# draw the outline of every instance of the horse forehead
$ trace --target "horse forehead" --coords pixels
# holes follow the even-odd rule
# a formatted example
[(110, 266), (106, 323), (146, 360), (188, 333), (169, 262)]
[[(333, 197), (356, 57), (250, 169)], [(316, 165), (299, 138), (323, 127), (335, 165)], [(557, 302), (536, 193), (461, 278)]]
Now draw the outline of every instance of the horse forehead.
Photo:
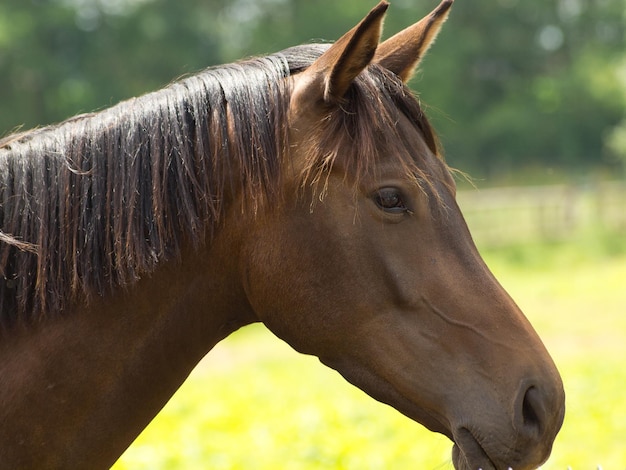
[[(346, 97), (346, 101), (337, 105), (327, 105), (314, 93), (299, 93), (299, 90), (309, 90), (305, 83), (312, 79), (308, 74), (298, 73), (289, 77), (292, 93), (289, 105), (288, 121), (289, 133), (289, 166), (297, 174), (314, 172), (311, 166), (320, 165), (334, 172), (341, 172), (349, 176), (356, 171), (358, 180), (385, 177), (400, 177), (407, 176), (412, 179), (417, 175), (443, 184), (448, 187), (455, 185), (445, 163), (430, 147), (423, 133), (421, 122), (409, 112), (400, 107), (384, 87), (385, 76), (381, 76), (375, 69), (365, 73), (352, 85), (362, 89)], [(412, 99), (407, 96), (399, 99)]]
[(372, 151), (377, 153), (375, 174), (383, 176), (387, 173), (391, 174), (399, 172), (407, 174), (412, 177), (426, 177), (432, 180), (440, 180), (446, 184), (450, 183), (451, 175), (441, 156), (433, 152), (428, 145), (418, 124), (412, 121), (409, 117), (399, 110), (397, 116), (397, 120), (385, 127), (377, 127), (377, 123), (370, 123), (375, 137), (376, 147)]

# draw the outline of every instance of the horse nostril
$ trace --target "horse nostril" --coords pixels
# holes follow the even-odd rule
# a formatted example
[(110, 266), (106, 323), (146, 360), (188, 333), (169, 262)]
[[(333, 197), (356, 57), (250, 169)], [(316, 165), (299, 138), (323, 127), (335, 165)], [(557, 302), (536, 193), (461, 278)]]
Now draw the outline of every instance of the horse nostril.
[(533, 434), (537, 437), (541, 435), (543, 424), (543, 420), (545, 417), (545, 405), (540, 391), (534, 386), (530, 386), (524, 393), (521, 406), (522, 428), (526, 433)]

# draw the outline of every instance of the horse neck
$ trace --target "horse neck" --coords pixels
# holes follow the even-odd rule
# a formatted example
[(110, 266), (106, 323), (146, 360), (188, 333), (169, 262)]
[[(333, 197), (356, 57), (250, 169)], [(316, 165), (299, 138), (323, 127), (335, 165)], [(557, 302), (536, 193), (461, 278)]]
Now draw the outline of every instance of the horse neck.
[[(197, 363), (217, 342), (242, 325), (254, 321), (235, 277), (236, 271), (222, 268), (229, 265), (218, 252), (228, 248), (218, 239), (209, 249), (184, 251), (181, 259), (163, 264), (151, 275), (126, 290), (106, 298), (95, 299), (85, 307), (77, 305), (68, 314), (49, 319), (35, 326), (16, 328), (0, 340), (0, 423), (0, 461), (9, 468), (108, 468), (171, 397)], [(233, 255), (231, 250), (223, 256)]]
[[(255, 321), (241, 284), (238, 235), (245, 233), (246, 218), (242, 216), (243, 199), (236, 182), (252, 175), (249, 188), (269, 187), (276, 170), (268, 156), (280, 146), (268, 138), (263, 154), (269, 158), (241, 158), (240, 166), (221, 153), (223, 141), (202, 142), (202, 155), (215, 148), (212, 157), (221, 158), (218, 169), (222, 172), (211, 179), (224, 182), (222, 192), (198, 186), (204, 179), (199, 176), (213, 173), (213, 160), (200, 159), (208, 167), (197, 176), (186, 171), (195, 165), (178, 165), (179, 175), (167, 179), (175, 187), (167, 198), (160, 193), (153, 198), (190, 202), (189, 193), (179, 194), (183, 187), (193, 188), (195, 198), (184, 207), (192, 210), (214, 199), (220, 202), (220, 208), (208, 208), (206, 212), (176, 219), (179, 226), (161, 228), (164, 235), (175, 234), (175, 240), (163, 239), (143, 252), (152, 261), (156, 250), (158, 262), (119, 267), (137, 258), (136, 252), (125, 252), (128, 242), (113, 258), (107, 248), (104, 252), (109, 268), (119, 282), (112, 284), (112, 293), (87, 286), (79, 295), (89, 296), (89, 301), (61, 296), (62, 314), (44, 313), (27, 326), (15, 325), (0, 333), (0, 460), (6, 468), (108, 468), (164, 405), (197, 363), (217, 342), (242, 325)], [(130, 212), (121, 204), (129, 198), (119, 197), (110, 212), (125, 215), (129, 221), (144, 221), (148, 216)], [(164, 214), (159, 213), (154, 219), (169, 220), (185, 208), (170, 205)], [(90, 269), (74, 269), (86, 260), (78, 259), (70, 268), (80, 285), (86, 284), (79, 274)], [(249, 110), (241, 105), (239, 122), (244, 123)], [(231, 202), (228, 184), (234, 174), (235, 183)], [(68, 285), (57, 285), (56, 293), (68, 292)], [(47, 250), (52, 256), (61, 250), (57, 244)], [(215, 223), (193, 223), (198, 220), (211, 220), (216, 213)], [(268, 161), (268, 168), (258, 168), (256, 162)], [(242, 132), (241, 147), (250, 146)], [(199, 118), (193, 122), (200, 128), (205, 121)], [(155, 150), (153, 145), (141, 145), (142, 149)], [(188, 185), (178, 184), (188, 176)], [(77, 119), (77, 123), (87, 124), (88, 120)], [(140, 157), (127, 146), (128, 153)], [(135, 107), (132, 103), (118, 108)], [(187, 244), (201, 247), (192, 250)], [(89, 284), (99, 285), (97, 278)], [(134, 240), (145, 240), (139, 234)], [(236, 216), (225, 215), (234, 211)]]

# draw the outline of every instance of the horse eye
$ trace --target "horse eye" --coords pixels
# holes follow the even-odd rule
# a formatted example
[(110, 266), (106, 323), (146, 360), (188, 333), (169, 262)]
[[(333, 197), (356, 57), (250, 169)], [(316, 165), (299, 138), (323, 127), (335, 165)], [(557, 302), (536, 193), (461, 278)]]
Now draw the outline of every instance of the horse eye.
[(378, 190), (374, 196), (375, 203), (383, 210), (387, 212), (398, 213), (405, 212), (408, 210), (403, 197), (398, 189), (394, 188), (383, 188)]

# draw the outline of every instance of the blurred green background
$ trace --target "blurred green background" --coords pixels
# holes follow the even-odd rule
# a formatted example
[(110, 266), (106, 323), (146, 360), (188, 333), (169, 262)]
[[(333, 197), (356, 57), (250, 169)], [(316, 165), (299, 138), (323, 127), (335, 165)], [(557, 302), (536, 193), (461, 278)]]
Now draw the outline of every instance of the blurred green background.
[[(457, 0), (448, 23), (412, 82), (443, 142), (448, 163), (472, 175), (477, 190), (460, 180), (459, 201), (479, 247), (493, 271), (535, 325), (562, 372), (568, 396), (566, 421), (545, 469), (626, 469), (626, 118), (626, 0)], [(14, 130), (57, 122), (78, 113), (104, 108), (126, 98), (159, 88), (179, 77), (209, 66), (317, 40), (334, 40), (351, 27), (375, 4), (375, 0), (2, 0), (0, 7), (0, 137)], [(260, 326), (246, 328), (220, 344), (200, 365), (178, 393), (116, 465), (118, 469), (199, 468), (222, 469), (333, 469), (451, 468), (450, 443), (362, 394), (314, 359), (298, 355)], [(386, 21), (386, 37), (417, 20), (437, 4), (430, 0), (393, 0)]]
[[(626, 0), (458, 0), (447, 25), (413, 83), (442, 138), (449, 162), (479, 178), (527, 180), (528, 175), (515, 179), (516, 170), (534, 168), (537, 181), (550, 180), (563, 171), (585, 177), (589, 171), (614, 174), (623, 170), (626, 151), (626, 80)], [(313, 40), (334, 40), (354, 24), (376, 3), (372, 0), (3, 0), (0, 4), (0, 135), (20, 126), (31, 127), (59, 121), (74, 114), (103, 108), (129, 97), (159, 88), (178, 76), (251, 55), (268, 53)], [(437, 4), (432, 0), (394, 0), (386, 18), (386, 33), (390, 35), (420, 18)]]

